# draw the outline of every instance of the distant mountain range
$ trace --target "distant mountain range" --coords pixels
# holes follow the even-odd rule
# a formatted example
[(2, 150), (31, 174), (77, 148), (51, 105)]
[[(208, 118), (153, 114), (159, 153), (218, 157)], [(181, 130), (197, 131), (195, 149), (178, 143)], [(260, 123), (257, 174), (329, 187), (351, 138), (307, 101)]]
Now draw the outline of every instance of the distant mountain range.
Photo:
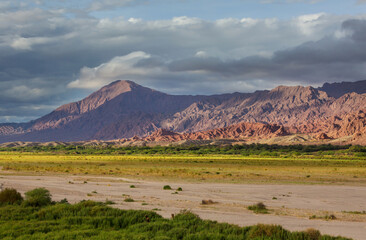
[(37, 141), (41, 142), (56, 141), (66, 141), (105, 140), (135, 137), (153, 141), (170, 135), (164, 139), (173, 141), (180, 139), (241, 138), (267, 138), (295, 134), (309, 134), (318, 135), (325, 139), (348, 137), (353, 138), (363, 138), (366, 133), (365, 111), (366, 107), (366, 81), (325, 84), (319, 88), (296, 86), (280, 86), (270, 91), (257, 91), (253, 93), (237, 93), (207, 96), (171, 95), (141, 86), (131, 81), (124, 81), (118, 80), (104, 87), (80, 101), (63, 105), (49, 114), (28, 123), (0, 124), (0, 142), (23, 141)]

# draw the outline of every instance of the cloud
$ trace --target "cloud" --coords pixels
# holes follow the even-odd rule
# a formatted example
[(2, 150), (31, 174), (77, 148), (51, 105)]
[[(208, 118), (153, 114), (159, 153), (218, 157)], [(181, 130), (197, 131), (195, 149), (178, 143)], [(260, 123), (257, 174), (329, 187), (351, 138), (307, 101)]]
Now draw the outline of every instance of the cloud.
[(149, 59), (151, 56), (145, 53), (146, 52), (133, 52), (127, 55), (123, 56), (115, 57), (108, 62), (100, 65), (94, 68), (84, 67), (80, 70), (80, 75), (78, 79), (68, 84), (68, 87), (73, 88), (79, 88), (94, 89), (105, 85), (110, 82), (120, 78), (127, 79), (131, 76), (131, 77), (135, 77), (141, 75), (146, 75), (146, 71), (144, 69), (133, 66), (141, 60), (145, 59)]
[(118, 8), (119, 7), (129, 6), (132, 5), (139, 4), (147, 2), (147, 0), (105, 0), (103, 1), (95, 0), (90, 3), (89, 7), (87, 7), (87, 11), (100, 11)]
[[(320, 84), (327, 81), (362, 79), (364, 75), (365, 23), (362, 15), (349, 20), (350, 16), (341, 16), (318, 13), (300, 16), (285, 20), (274, 18), (225, 18), (212, 21), (184, 16), (178, 16), (171, 19), (148, 21), (134, 18), (126, 19), (122, 17), (98, 19), (80, 12), (73, 14), (62, 9), (33, 7), (21, 7), (18, 3), (10, 7), (5, 4), (0, 7), (0, 109), (0, 116), (13, 116), (7, 119), (20, 120), (25, 114), (24, 108), (34, 109), (25, 117), (40, 116), (47, 113), (55, 106), (81, 99), (99, 87), (117, 79), (129, 79), (150, 87), (173, 94), (207, 94), (239, 91), (246, 92), (273, 87), (279, 84)], [(138, 4), (143, 2), (132, 2), (126, 1), (122, 4)], [(46, 0), (43, 4), (58, 4)], [(81, 7), (90, 6), (91, 0)]]
[[(233, 90), (236, 82), (250, 82), (245, 86), (245, 90), (259, 86), (251, 83), (258, 80), (264, 89), (279, 84), (290, 84), (319, 85), (325, 81), (338, 81), (362, 79), (366, 74), (365, 66), (366, 62), (366, 20), (349, 20), (342, 23), (342, 30), (350, 33), (341, 37), (335, 35), (331, 36), (326, 36), (317, 41), (310, 41), (288, 49), (276, 51), (270, 56), (264, 56), (259, 54), (236, 59), (228, 59), (224, 60), (219, 57), (211, 57), (204, 51), (199, 51), (190, 57), (176, 60), (164, 60), (143, 52), (134, 52), (124, 56), (116, 57), (109, 61), (94, 68), (83, 68), (80, 73), (79, 79), (71, 83), (69, 87), (90, 88), (96, 88), (116, 79), (133, 79), (145, 84), (158, 83), (163, 84), (162, 79), (168, 78), (177, 80), (189, 81), (185, 86), (190, 85), (199, 81), (218, 86), (221, 81), (226, 85), (219, 89), (223, 92)], [(197, 86), (194, 91), (202, 94)], [(206, 92), (218, 90), (210, 88)]]

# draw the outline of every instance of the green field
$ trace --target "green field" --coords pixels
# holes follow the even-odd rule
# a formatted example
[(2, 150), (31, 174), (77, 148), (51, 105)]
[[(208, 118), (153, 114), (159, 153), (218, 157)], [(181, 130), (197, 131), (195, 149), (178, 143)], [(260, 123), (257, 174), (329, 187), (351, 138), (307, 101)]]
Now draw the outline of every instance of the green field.
[(125, 149), (95, 148), (45, 149), (9, 149), (0, 151), (0, 165), (2, 169), (2, 174), (56, 174), (97, 175), (131, 177), (135, 178), (167, 180), (216, 182), (247, 183), (286, 183), (366, 185), (366, 158), (362, 147), (360, 151), (354, 151), (355, 147), (334, 147), (329, 145), (321, 147), (309, 147), (302, 149), (289, 149), (281, 147), (271, 149), (241, 148), (236, 147), (226, 148), (209, 147), (181, 149), (177, 150), (173, 148), (131, 148)]

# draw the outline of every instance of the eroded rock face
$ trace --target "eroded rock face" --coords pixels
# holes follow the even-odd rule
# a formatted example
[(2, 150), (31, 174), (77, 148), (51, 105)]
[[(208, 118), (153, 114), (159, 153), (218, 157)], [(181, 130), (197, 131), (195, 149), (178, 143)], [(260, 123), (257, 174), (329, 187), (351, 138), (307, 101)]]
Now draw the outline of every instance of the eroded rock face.
[(231, 126), (204, 131), (199, 132), (187, 133), (181, 134), (170, 131), (164, 129), (160, 129), (156, 131), (149, 136), (143, 139), (147, 141), (170, 141), (193, 140), (200, 140), (223, 139), (234, 139), (257, 138), (269, 138), (279, 136), (283, 136), (288, 134), (283, 126), (259, 123), (239, 123)]
[[(143, 138), (148, 136), (152, 139), (199, 139), (222, 138), (261, 137), (272, 137), (278, 135), (292, 133), (312, 133), (319, 134), (323, 133), (332, 138), (336, 138), (357, 133), (363, 135), (365, 131), (365, 117), (363, 111), (366, 105), (366, 94), (346, 93), (339, 97), (331, 97), (325, 92), (311, 87), (293, 86), (295, 87), (280, 86), (270, 91), (259, 91), (252, 93), (238, 93), (208, 96), (180, 96), (170, 95), (141, 86), (131, 81), (116, 81), (102, 88), (81, 101), (63, 105), (51, 113), (43, 117), (25, 124), (0, 124), (0, 142), (19, 141), (62, 141), (103, 140), (137, 137)], [(159, 129), (167, 129), (159, 132), (153, 133)]]

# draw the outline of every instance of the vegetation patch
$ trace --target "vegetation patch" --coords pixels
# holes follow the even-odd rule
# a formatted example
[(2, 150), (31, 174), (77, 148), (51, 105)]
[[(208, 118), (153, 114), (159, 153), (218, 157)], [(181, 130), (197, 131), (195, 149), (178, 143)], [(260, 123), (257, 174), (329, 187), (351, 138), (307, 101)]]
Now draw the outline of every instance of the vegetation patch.
[[(244, 227), (201, 219), (196, 215), (188, 211), (183, 211), (170, 219), (165, 219), (154, 211), (130, 210), (123, 210), (112, 208), (101, 202), (85, 201), (74, 204), (69, 204), (65, 202), (58, 202), (48, 201), (50, 194), (46, 189), (35, 189), (26, 194), (26, 200), (12, 204), (4, 204), (0, 206), (0, 239), (35, 239), (39, 240), (58, 239), (74, 240), (78, 239), (109, 240), (125, 239), (134, 240), (164, 240), (176, 240), (180, 239), (189, 240), (217, 239), (240, 240), (316, 240), (351, 240), (347, 238), (322, 235), (316, 230), (309, 230), (302, 232), (291, 232), (284, 229), (280, 226), (272, 225), (259, 225)], [(34, 193), (41, 193), (41, 198), (36, 200), (37, 204), (24, 204), (25, 201), (30, 201), (29, 197), (34, 198)], [(157, 212), (161, 209), (153, 209)]]
[(248, 210), (250, 210), (254, 212), (254, 213), (261, 214), (268, 214), (269, 212), (269, 211), (266, 206), (266, 205), (261, 202), (258, 203), (250, 206), (248, 206)]
[(18, 190), (11, 188), (6, 188), (0, 192), (0, 204), (18, 204), (22, 202), (23, 200), (23, 198), (19, 192), (16, 191)]
[(366, 215), (366, 211), (342, 211), (342, 213), (355, 214), (362, 215)]
[(105, 204), (107, 205), (111, 205), (115, 204), (115, 202), (110, 200), (106, 199)]
[(47, 189), (43, 188), (36, 188), (36, 189), (29, 191), (25, 193), (25, 199), (24, 204), (27, 206), (37, 207), (41, 207), (49, 205), (51, 205), (52, 201), (50, 192)]
[(311, 219), (321, 219), (329, 221), (330, 220), (335, 220), (337, 219), (335, 215), (333, 214), (327, 215), (329, 214), (322, 216), (313, 215), (308, 218)]

